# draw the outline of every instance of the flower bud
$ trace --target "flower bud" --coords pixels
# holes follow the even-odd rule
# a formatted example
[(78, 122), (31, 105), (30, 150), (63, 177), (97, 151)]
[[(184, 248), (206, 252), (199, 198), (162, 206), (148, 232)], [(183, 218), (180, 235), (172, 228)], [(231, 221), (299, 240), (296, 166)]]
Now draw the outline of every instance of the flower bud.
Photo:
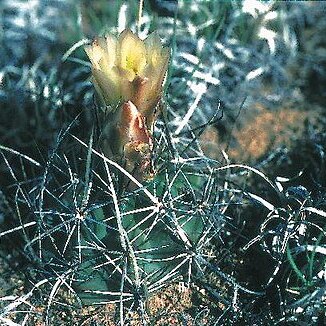
[(146, 124), (145, 119), (134, 104), (130, 101), (123, 104), (119, 109), (108, 115), (110, 120), (105, 125), (102, 134), (101, 144), (105, 155), (115, 158), (118, 162), (122, 160), (127, 171), (134, 173), (138, 180), (151, 177), (152, 172), (151, 165), (151, 155), (153, 148), (153, 143), (152, 138)]

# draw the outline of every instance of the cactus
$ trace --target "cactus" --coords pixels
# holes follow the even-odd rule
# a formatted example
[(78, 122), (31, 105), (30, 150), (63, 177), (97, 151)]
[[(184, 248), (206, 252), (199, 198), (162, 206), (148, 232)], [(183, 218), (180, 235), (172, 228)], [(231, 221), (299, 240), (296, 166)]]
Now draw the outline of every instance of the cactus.
[[(196, 256), (202, 249), (208, 231), (208, 216), (204, 208), (200, 210), (194, 207), (194, 201), (199, 199), (208, 177), (204, 174), (195, 175), (187, 165), (176, 168), (175, 163), (165, 163), (155, 177), (142, 183), (113, 161), (107, 158), (91, 147), (90, 141), (86, 155), (85, 176), (77, 179), (78, 171), (72, 171), (72, 164), (66, 160), (64, 165), (64, 155), (58, 150), (48, 167), (39, 190), (35, 203), (39, 226), (32, 236), (31, 246), (36, 254), (42, 252), (41, 259), (59, 274), (68, 273), (72, 285), (84, 304), (101, 303), (122, 300), (144, 299), (151, 293), (181, 276), (187, 279), (192, 275), (195, 266)], [(120, 189), (126, 182), (126, 175), (139, 188), (131, 192)], [(103, 165), (104, 171), (94, 168)], [(124, 182), (121, 186), (121, 177)]]
[[(187, 161), (178, 163), (168, 141), (153, 145), (156, 139), (165, 137), (165, 129), (157, 127), (156, 138), (152, 133), (167, 67), (168, 49), (162, 49), (156, 35), (147, 38), (145, 43), (129, 31), (124, 31), (117, 41), (107, 36), (107, 44), (117, 42), (116, 47), (125, 54), (118, 53), (113, 54), (122, 60), (118, 65), (114, 60), (112, 71), (119, 71), (119, 75), (104, 77), (111, 57), (104, 57), (108, 65), (103, 62), (103, 38), (85, 49), (93, 64), (93, 75), (99, 101), (100, 133), (91, 133), (89, 144), (84, 143), (76, 137), (71, 140), (68, 129), (59, 142), (59, 146), (50, 157), (33, 203), (38, 224), (33, 233), (29, 245), (32, 255), (47, 263), (48, 267), (66, 278), (84, 304), (135, 300), (141, 302), (158, 289), (181, 276), (189, 280), (196, 266), (196, 257), (201, 251), (211, 228), (215, 225), (208, 217), (209, 202), (203, 203), (203, 209), (196, 208), (196, 201), (203, 200), (201, 192), (210, 178), (199, 169), (195, 170)], [(141, 64), (134, 58), (128, 59), (129, 53), (136, 45), (141, 53), (147, 50), (146, 61)], [(70, 153), (67, 146), (72, 141), (81, 146), (85, 159), (76, 158), (76, 145)], [(124, 66), (122, 55), (137, 66)], [(115, 89), (116, 94), (108, 93), (107, 84), (111, 80), (110, 90)], [(133, 74), (132, 79), (127, 73), (131, 68)], [(145, 83), (145, 89), (135, 87)]]
[[(94, 264), (98, 253), (84, 251), (83, 256), (88, 258), (78, 267), (85, 278), (78, 282), (77, 291), (81, 291), (79, 296), (87, 303), (92, 303), (101, 300), (105, 301), (117, 298), (121, 295), (120, 290), (123, 282), (123, 290), (125, 297), (130, 299), (134, 294), (141, 295), (152, 292), (180, 274), (187, 275), (193, 258), (196, 253), (196, 248), (206, 224), (205, 218), (201, 214), (188, 216), (190, 215), (182, 213), (189, 210), (189, 204), (186, 200), (178, 202), (177, 198), (184, 195), (187, 176), (180, 173), (169, 191), (168, 201), (177, 200), (172, 210), (168, 203), (164, 203), (164, 186), (168, 184), (163, 175), (158, 175), (146, 185), (148, 191), (156, 189), (156, 197), (150, 198), (144, 193), (134, 194), (119, 200), (115, 213), (111, 207), (107, 209), (103, 207), (95, 210), (94, 214), (99, 221), (104, 221), (106, 217), (115, 214), (116, 231), (99, 228), (95, 230), (98, 240), (97, 245), (108, 251), (120, 253), (116, 256), (117, 261), (113, 264), (109, 262), (115, 257), (108, 257), (102, 254), (100, 260), (102, 264), (109, 264), (109, 268), (103, 266), (99, 271), (95, 271), (95, 265), (100, 265), (99, 261)], [(85, 235), (84, 239), (86, 243), (89, 236)], [(114, 192), (112, 183), (110, 189)], [(104, 237), (99, 236), (100, 232)], [(93, 237), (93, 242), (97, 241)]]

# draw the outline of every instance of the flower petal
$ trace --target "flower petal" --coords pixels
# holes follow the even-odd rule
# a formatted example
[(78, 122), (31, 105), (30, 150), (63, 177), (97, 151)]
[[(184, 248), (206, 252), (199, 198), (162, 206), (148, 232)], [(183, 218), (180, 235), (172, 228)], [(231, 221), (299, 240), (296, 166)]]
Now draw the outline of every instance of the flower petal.
[(111, 74), (107, 74), (102, 71), (98, 69), (93, 69), (93, 77), (96, 83), (97, 88), (101, 91), (99, 92), (104, 99), (106, 104), (116, 105), (119, 101), (121, 97), (120, 87), (120, 83), (117, 82), (118, 78), (118, 76), (114, 75), (113, 71), (111, 71)]
[(85, 51), (89, 58), (92, 64), (96, 69), (100, 69), (99, 63), (101, 59), (102, 59), (104, 55), (104, 51), (100, 45), (99, 44), (97, 40), (94, 40), (92, 44), (92, 45), (87, 46), (85, 47)]
[(118, 40), (117, 59), (117, 65), (124, 69), (128, 71), (132, 71), (136, 74), (141, 74), (146, 66), (146, 51), (145, 46), (142, 40), (140, 40), (137, 36), (127, 29), (121, 33)]
[(106, 43), (106, 51), (108, 56), (107, 60), (110, 67), (110, 68), (116, 65), (116, 58), (117, 40), (113, 37), (108, 35), (105, 37)]
[(146, 49), (146, 55), (147, 63), (156, 66), (159, 64), (161, 56), (162, 48), (161, 40), (156, 32), (152, 32), (144, 41)]

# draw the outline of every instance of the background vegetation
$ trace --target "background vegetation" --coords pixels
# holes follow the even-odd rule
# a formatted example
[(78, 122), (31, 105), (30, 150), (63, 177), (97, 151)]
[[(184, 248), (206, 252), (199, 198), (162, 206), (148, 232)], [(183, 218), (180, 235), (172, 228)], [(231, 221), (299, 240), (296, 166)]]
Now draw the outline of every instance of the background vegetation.
[[(112, 325), (116, 324), (185, 325), (275, 325), (280, 324), (309, 325), (325, 323), (326, 238), (325, 223), (326, 216), (325, 113), (326, 52), (325, 48), (326, 6), (323, 2), (188, 1), (145, 1), (140, 37), (144, 38), (156, 29), (165, 45), (172, 47), (172, 56), (165, 93), (164, 109), (155, 128), (155, 166), (162, 176), (158, 186), (147, 190), (157, 195), (168, 216), (175, 216), (179, 220), (194, 216), (206, 222), (208, 226), (191, 250), (183, 251), (183, 266), (150, 283), (148, 293), (134, 294), (129, 301), (83, 307), (74, 287), (76, 253), (85, 244), (74, 238), (74, 224), (78, 229), (81, 211), (91, 215), (89, 227), (100, 239), (103, 223), (99, 216), (103, 207), (112, 205), (110, 175), (114, 179), (117, 172), (111, 166), (108, 174), (105, 160), (92, 152), (92, 129), (96, 122), (96, 109), (90, 77), (90, 67), (82, 46), (99, 34), (119, 33), (126, 27), (136, 30), (138, 7), (137, 1), (1, 0), (0, 5), (0, 237), (0, 323), (7, 325)], [(122, 211), (126, 201), (137, 200), (137, 191), (118, 203)], [(169, 234), (182, 232), (167, 224), (166, 229)], [(88, 245), (98, 245), (98, 240), (87, 240)], [(60, 238), (62, 248), (53, 246)], [(56, 257), (57, 252), (73, 253)], [(94, 189), (90, 185), (91, 175), (94, 180)]]

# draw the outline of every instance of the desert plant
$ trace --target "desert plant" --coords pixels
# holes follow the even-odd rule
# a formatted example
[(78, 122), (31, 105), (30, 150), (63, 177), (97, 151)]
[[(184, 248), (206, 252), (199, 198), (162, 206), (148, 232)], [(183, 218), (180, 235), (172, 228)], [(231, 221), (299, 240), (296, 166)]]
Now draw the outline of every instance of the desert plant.
[[(184, 281), (193, 293), (191, 313), (196, 324), (262, 324), (316, 320), (323, 312), (324, 292), (324, 190), (317, 175), (324, 175), (323, 161), (324, 141), (316, 141), (311, 163), (315, 168), (311, 187), (284, 176), (298, 169), (285, 170), (290, 159), (287, 148), (281, 148), (253, 166), (229, 163), (228, 147), (221, 151), (216, 143), (214, 148), (221, 158), (219, 162), (204, 156), (200, 137), (207, 127), (218, 128), (222, 125), (219, 121), (224, 113), (223, 128), (231, 135), (228, 124), (236, 119), (243, 125), (241, 111), (257, 101), (269, 104), (269, 111), (286, 96), (300, 100), (304, 81), (299, 78), (292, 85), (289, 80), (288, 62), (296, 64), (301, 47), (300, 34), (306, 20), (313, 21), (322, 5), (299, 4), (294, 11), (292, 4), (251, 2), (187, 1), (172, 2), (165, 10), (158, 1), (145, 2), (143, 22), (136, 27), (136, 2), (108, 1), (59, 1), (35, 2), (29, 7), (22, 1), (4, 1), (0, 4), (0, 23), (5, 29), (0, 35), (2, 60), (0, 74), (0, 153), (0, 239), (8, 260), (15, 260), (21, 253), (20, 267), (26, 275), (23, 292), (6, 293), (1, 298), (0, 322), (33, 324), (42, 319), (48, 324), (75, 324), (82, 305), (98, 306), (107, 303), (117, 303), (116, 323), (128, 322), (128, 311), (137, 310), (140, 323), (151, 322), (146, 305), (152, 296), (171, 282)], [(134, 53), (129, 64), (112, 62), (105, 51), (108, 38), (113, 43), (130, 39)], [(148, 46), (139, 45), (153, 30), (171, 44), (170, 69), (162, 88), (168, 57), (157, 36), (149, 36)], [(147, 69), (142, 57), (154, 61), (145, 53), (149, 45), (154, 45), (160, 68)], [(313, 61), (300, 57), (305, 66), (302, 76), (312, 67)], [(97, 89), (95, 93), (89, 80), (91, 68)], [(281, 166), (281, 174), (271, 177), (272, 169)], [(109, 35), (97, 38), (94, 44), (84, 36)], [(315, 32), (313, 44), (323, 44)], [(56, 311), (66, 311), (61, 320)], [(59, 13), (70, 10), (70, 18)], [(316, 59), (323, 61), (322, 49)], [(90, 64), (83, 49), (86, 44)], [(300, 145), (296, 153), (304, 153)]]

